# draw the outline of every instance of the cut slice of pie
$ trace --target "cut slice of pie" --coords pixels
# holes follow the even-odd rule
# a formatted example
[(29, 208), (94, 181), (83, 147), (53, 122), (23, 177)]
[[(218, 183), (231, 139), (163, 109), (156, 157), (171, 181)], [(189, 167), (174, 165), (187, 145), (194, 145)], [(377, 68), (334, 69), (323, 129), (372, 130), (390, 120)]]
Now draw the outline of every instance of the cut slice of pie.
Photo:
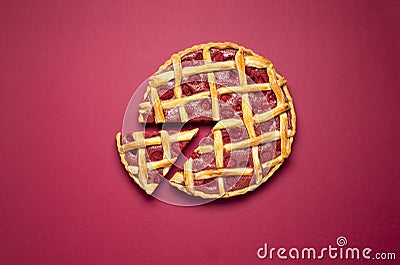
[(140, 187), (145, 190), (147, 194), (152, 194), (159, 184), (162, 178), (167, 174), (170, 169), (171, 165), (175, 162), (181, 151), (198, 132), (198, 128), (185, 131), (164, 130), (151, 132), (118, 133), (116, 136), (118, 150), (122, 163), (129, 174)]

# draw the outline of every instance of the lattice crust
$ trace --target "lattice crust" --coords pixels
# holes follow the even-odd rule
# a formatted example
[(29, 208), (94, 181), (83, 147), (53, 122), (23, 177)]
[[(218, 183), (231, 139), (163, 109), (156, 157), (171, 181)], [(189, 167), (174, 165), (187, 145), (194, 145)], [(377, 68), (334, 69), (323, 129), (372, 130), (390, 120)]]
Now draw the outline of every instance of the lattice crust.
[[(283, 78), (275, 78), (274, 82), (248, 84), (246, 78), (246, 67), (250, 67), (267, 70), (268, 75), (276, 73), (271, 62), (250, 50), (232, 43), (211, 43), (196, 46), (174, 55), (164, 65), (160, 67), (156, 74), (151, 77), (143, 102), (139, 106), (139, 122), (153, 123), (149, 117), (154, 115), (154, 123), (178, 122), (185, 122), (189, 121), (189, 117), (185, 107), (194, 102), (210, 99), (211, 103), (211, 113), (202, 113), (203, 118), (209, 118), (208, 120), (221, 121), (220, 103), (218, 105), (218, 98), (223, 95), (236, 94), (244, 95), (248, 93), (260, 91), (269, 91), (278, 92), (271, 85), (282, 87), (287, 81)], [(182, 89), (182, 81), (196, 75), (206, 75), (209, 89), (205, 91), (188, 96), (184, 95)], [(225, 71), (237, 71), (239, 81), (236, 85), (232, 86), (217, 87), (216, 74)], [(233, 49), (237, 50), (231, 60), (219, 62), (212, 62), (210, 49)], [(200, 50), (202, 54), (202, 61), (192, 66), (181, 67), (183, 66), (182, 58), (186, 55)], [(173, 99), (164, 100), (160, 96), (161, 92), (166, 86), (169, 87), (173, 86)], [(256, 116), (262, 121), (268, 120), (269, 116), (267, 114)], [(275, 96), (283, 96), (282, 92)], [(173, 113), (178, 115), (168, 115), (166, 113), (170, 114)], [(289, 105), (285, 107), (289, 110)], [(279, 106), (283, 108), (286, 106)]]
[(186, 145), (198, 132), (198, 128), (186, 131), (170, 131), (162, 130), (158, 132), (138, 132), (123, 134), (119, 132), (116, 136), (118, 150), (122, 163), (129, 174), (140, 187), (145, 190), (147, 194), (152, 194), (159, 184), (161, 176), (165, 176), (170, 169), (171, 165), (175, 162), (181, 151)]
[[(292, 99), (287, 88), (285, 79), (276, 72), (271, 62), (250, 50), (232, 43), (209, 43), (192, 47), (172, 56), (150, 80), (149, 86), (145, 96), (145, 101), (140, 104), (139, 121), (145, 122), (149, 113), (154, 111), (155, 123), (169, 122), (164, 114), (167, 109), (179, 108), (179, 122), (189, 121), (184, 106), (193, 100), (206, 99), (211, 99), (212, 111), (212, 120), (218, 121), (213, 130), (213, 145), (200, 147), (194, 152), (198, 155), (209, 152), (214, 154), (213, 168), (197, 172), (193, 171), (193, 164), (197, 158), (190, 158), (185, 164), (184, 169), (173, 176), (170, 183), (186, 193), (207, 198), (229, 197), (243, 194), (254, 189), (264, 182), (280, 167), (291, 151), (291, 146), (296, 130), (296, 119)], [(214, 48), (222, 50), (227, 49), (237, 49), (233, 60), (207, 64), (201, 64), (182, 68), (182, 58), (201, 52), (203, 61), (211, 61), (210, 50)], [(221, 118), (218, 102), (218, 97), (225, 94), (240, 94), (241, 100), (241, 118)], [(201, 73), (206, 74), (209, 85), (209, 90), (189, 96), (183, 97), (181, 82), (182, 78)], [(277, 103), (268, 111), (261, 113), (256, 113), (253, 109), (249, 95), (260, 91), (272, 93)], [(236, 150), (249, 150), (252, 166), (226, 168), (223, 162), (225, 154)], [(231, 87), (215, 87), (215, 72), (236, 70), (238, 74), (239, 84)], [(224, 144), (222, 140), (222, 130), (245, 126), (248, 138), (239, 142)], [(265, 70), (268, 76), (268, 83), (258, 79), (255, 84), (247, 84), (246, 67)], [(260, 157), (260, 149), (271, 143), (279, 144), (279, 154), (269, 159)], [(160, 100), (158, 88), (172, 81), (174, 82), (173, 98), (168, 100)], [(260, 124), (273, 120), (280, 125), (274, 130), (257, 134), (256, 129)], [(235, 185), (226, 185), (232, 179), (240, 179), (247, 177), (246, 187)], [(206, 180), (213, 180), (211, 184), (203, 185), (204, 189), (196, 189), (195, 181)]]

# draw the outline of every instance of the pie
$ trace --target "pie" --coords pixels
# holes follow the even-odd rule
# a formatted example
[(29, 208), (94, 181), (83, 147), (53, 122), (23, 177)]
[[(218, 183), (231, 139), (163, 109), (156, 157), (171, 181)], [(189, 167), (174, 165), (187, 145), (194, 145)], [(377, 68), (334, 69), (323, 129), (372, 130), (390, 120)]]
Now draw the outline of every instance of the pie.
[(291, 147), (296, 130), (296, 117), (291, 96), (286, 85), (286, 80), (275, 69), (271, 62), (251, 50), (229, 42), (223, 43), (210, 43), (194, 46), (171, 56), (150, 79), (143, 101), (139, 106), (139, 122), (149, 124), (177, 123), (186, 124), (207, 123), (213, 125), (213, 129), (197, 148), (185, 163), (183, 168), (174, 174), (169, 183), (187, 194), (208, 198), (230, 197), (246, 193), (256, 188), (266, 181), (282, 164), (291, 152)]
[(164, 130), (153, 132), (148, 131), (128, 133), (118, 133), (116, 137), (118, 149), (122, 163), (129, 174), (140, 187), (145, 190), (147, 194), (152, 194), (159, 184), (162, 177), (166, 175), (182, 150), (197, 133), (198, 128), (186, 131), (170, 131)]

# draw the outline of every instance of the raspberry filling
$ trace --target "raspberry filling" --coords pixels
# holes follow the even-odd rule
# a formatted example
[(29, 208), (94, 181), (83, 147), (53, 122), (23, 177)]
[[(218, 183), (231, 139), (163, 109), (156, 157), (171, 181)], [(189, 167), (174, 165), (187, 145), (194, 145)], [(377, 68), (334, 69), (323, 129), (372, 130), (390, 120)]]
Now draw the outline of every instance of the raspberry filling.
[(173, 99), (174, 97), (174, 85), (172, 84), (168, 85), (165, 85), (158, 87), (158, 94), (160, 99), (162, 100), (166, 100)]
[(203, 75), (192, 75), (187, 81), (185, 80), (182, 81), (181, 86), (182, 94), (185, 96), (189, 96), (210, 90), (209, 84), (207, 78), (207, 76)]
[(147, 182), (148, 184), (155, 183), (160, 183), (161, 179), (163, 175), (163, 170), (161, 169), (157, 169), (159, 170), (152, 170), (148, 171), (148, 177)]
[(203, 60), (203, 50), (199, 50), (194, 52), (189, 53), (181, 58), (181, 62), (192, 61), (199, 61)]
[(267, 83), (269, 82), (269, 78), (266, 70), (264, 69), (260, 69), (252, 67), (246, 67), (245, 70), (246, 75), (250, 77), (255, 83)]
[(256, 180), (253, 176), (230, 176), (225, 178), (224, 179), (224, 184), (225, 190), (230, 191), (238, 190), (243, 189), (253, 184), (255, 184)]
[(235, 49), (223, 49), (223, 50), (215, 48), (211, 48), (210, 51), (210, 56), (212, 61), (215, 62), (219, 62), (233, 60), (235, 59), (235, 57), (237, 50)]

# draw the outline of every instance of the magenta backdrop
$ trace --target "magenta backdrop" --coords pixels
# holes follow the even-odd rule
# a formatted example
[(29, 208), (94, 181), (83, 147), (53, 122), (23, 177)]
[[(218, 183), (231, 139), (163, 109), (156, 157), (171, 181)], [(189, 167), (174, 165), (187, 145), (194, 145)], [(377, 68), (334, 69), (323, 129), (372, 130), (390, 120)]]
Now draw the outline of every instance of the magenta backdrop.
[[(286, 264), (290, 261), (258, 260), (256, 252), (265, 242), (276, 247), (320, 247), (335, 243), (338, 236), (346, 236), (350, 246), (370, 247), (377, 251), (397, 252), (397, 265), (400, 258), (400, 170), (398, 154), (400, 129), (398, 107), (400, 96), (399, 76), (400, 18), (399, 1), (212, 1), (0, 1), (0, 40), (1, 58), (0, 69), (1, 165), (0, 188), (0, 264), (240, 264)], [(298, 129), (291, 157), (269, 182), (250, 194), (197, 207), (177, 207), (166, 204), (145, 195), (127, 175), (119, 161), (115, 145), (114, 134), (121, 129), (125, 108), (136, 87), (173, 53), (193, 45), (210, 41), (232, 41), (250, 48), (273, 61), (278, 71), (287, 78), (298, 116)], [(365, 261), (333, 261), (327, 258), (317, 262), (302, 262), (309, 264), (365, 264)], [(396, 261), (370, 261), (370, 264), (396, 264)]]

